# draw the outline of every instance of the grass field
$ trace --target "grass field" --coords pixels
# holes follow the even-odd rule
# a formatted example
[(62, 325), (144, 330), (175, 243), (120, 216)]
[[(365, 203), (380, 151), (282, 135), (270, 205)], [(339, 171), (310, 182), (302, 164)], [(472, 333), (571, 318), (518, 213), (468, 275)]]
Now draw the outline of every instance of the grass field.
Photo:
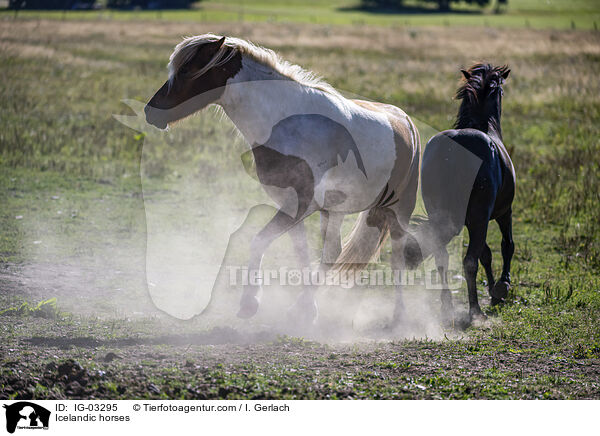
[[(296, 23), (252, 22), (250, 10), (279, 10), (276, 3), (245, 5), (244, 23), (226, 14), (240, 3), (204, 3), (191, 19), (176, 12), (157, 14), (112, 13), (110, 21), (91, 14), (67, 13), (66, 20), (52, 19), (50, 13), (20, 13), (16, 20), (6, 12), (0, 22), (0, 224), (0, 398), (445, 398), (600, 398), (600, 231), (599, 102), (600, 32), (549, 28), (570, 28), (570, 19), (560, 11), (564, 1), (548, 12), (531, 2), (515, 3), (532, 14), (448, 17), (452, 26), (433, 26), (443, 17), (415, 14), (407, 20), (339, 11), (331, 6), (311, 24), (304, 6), (286, 8), (279, 16)], [(352, 343), (285, 336), (260, 324), (231, 320), (225, 324), (174, 320), (154, 308), (145, 285), (146, 222), (140, 177), (140, 158), (145, 137), (117, 122), (111, 114), (130, 114), (122, 99), (147, 100), (165, 79), (167, 57), (181, 36), (209, 31), (243, 37), (275, 49), (285, 58), (318, 72), (338, 89), (399, 106), (422, 124), (440, 130), (450, 127), (458, 107), (452, 97), (459, 80), (459, 69), (476, 60), (511, 64), (512, 74), (505, 87), (503, 133), (517, 170), (518, 188), (514, 206), (516, 251), (513, 266), (513, 285), (507, 305), (489, 314), (489, 322), (463, 330), (445, 329), (436, 336), (401, 337), (381, 342), (362, 339)], [(216, 126), (210, 113), (183, 120), (173, 132), (183, 144), (177, 158), (191, 162), (189, 180), (218, 179), (232, 153), (215, 140), (229, 128)], [(156, 195), (168, 195), (172, 183), (180, 178), (166, 148), (152, 171)], [(590, 26), (598, 13), (591, 2), (576, 2), (570, 11)], [(185, 132), (198, 127), (207, 133), (201, 153), (184, 145)], [(489, 237), (496, 272), (501, 266), (499, 231), (492, 224)], [(363, 19), (362, 25), (330, 26), (321, 22), (348, 23)], [(486, 305), (483, 273), (479, 274), (480, 295)], [(317, 220), (310, 220), (311, 239), (315, 245)], [(465, 289), (454, 295), (458, 304), (466, 304)], [(380, 262), (387, 266), (390, 252), (386, 246)], [(523, 27), (525, 17), (540, 30)], [(477, 26), (484, 17), (494, 28)], [(424, 143), (433, 130), (422, 130)]]

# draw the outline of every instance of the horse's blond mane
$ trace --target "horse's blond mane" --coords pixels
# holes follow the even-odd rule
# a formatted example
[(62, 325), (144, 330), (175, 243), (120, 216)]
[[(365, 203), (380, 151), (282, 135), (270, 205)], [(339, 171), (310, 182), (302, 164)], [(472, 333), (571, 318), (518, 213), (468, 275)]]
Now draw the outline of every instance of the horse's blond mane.
[[(224, 64), (232, 58), (237, 52), (263, 65), (271, 68), (283, 76), (306, 86), (334, 94), (339, 94), (334, 88), (312, 72), (280, 58), (280, 56), (272, 50), (256, 45), (249, 41), (233, 37), (226, 37), (224, 45), (203, 68), (194, 74), (195, 78), (201, 76), (210, 69)], [(183, 65), (193, 58), (199, 48), (204, 44), (220, 40), (222, 36), (210, 33), (184, 38), (175, 48), (170, 57), (168, 66), (169, 72), (169, 81), (173, 78)], [(227, 51), (227, 47), (235, 49)]]

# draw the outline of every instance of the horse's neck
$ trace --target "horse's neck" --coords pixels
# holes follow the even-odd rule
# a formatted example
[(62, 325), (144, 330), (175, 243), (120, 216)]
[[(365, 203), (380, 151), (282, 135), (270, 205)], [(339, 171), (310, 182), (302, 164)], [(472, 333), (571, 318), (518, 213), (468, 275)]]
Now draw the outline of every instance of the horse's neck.
[(472, 128), (483, 131), (495, 140), (502, 142), (502, 134), (500, 122), (500, 117), (496, 115), (488, 115), (488, 116), (479, 118), (474, 116), (469, 112), (461, 107), (455, 127), (456, 129)]
[(492, 117), (488, 122), (488, 128), (487, 135), (494, 139), (492, 140), (498, 141), (501, 143), (503, 142), (501, 129), (500, 120), (494, 117)]
[(271, 134), (273, 126), (278, 122), (292, 115), (325, 111), (327, 107), (339, 104), (332, 96), (320, 90), (296, 82), (284, 76), (271, 68), (245, 58), (242, 63), (243, 67), (235, 77), (229, 80), (223, 94), (218, 103), (222, 106), (225, 112), (251, 145), (265, 143)]

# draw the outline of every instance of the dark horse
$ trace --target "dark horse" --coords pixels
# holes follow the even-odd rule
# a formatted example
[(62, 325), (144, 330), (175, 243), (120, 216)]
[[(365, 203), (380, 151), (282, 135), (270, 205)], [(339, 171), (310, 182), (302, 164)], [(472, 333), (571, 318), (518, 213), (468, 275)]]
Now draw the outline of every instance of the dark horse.
[[(502, 86), (510, 71), (507, 66), (495, 67), (488, 64), (475, 64), (467, 71), (461, 70), (466, 80), (457, 91), (457, 98), (462, 100), (454, 129), (444, 131), (432, 137), (425, 148), (422, 165), (421, 186), (423, 200), (428, 216), (417, 228), (415, 235), (420, 247), (420, 253), (408, 244), (405, 254), (415, 262), (430, 254), (434, 254), (442, 285), (442, 306), (445, 315), (452, 312), (452, 303), (447, 284), (448, 254), (445, 245), (466, 226), (469, 234), (469, 244), (463, 263), (468, 289), (470, 319), (485, 318), (478, 303), (476, 284), (478, 261), (482, 263), (486, 273), (492, 305), (500, 303), (507, 296), (510, 284), (510, 265), (514, 250), (512, 235), (512, 203), (515, 191), (515, 170), (503, 142), (500, 122), (501, 112)], [(494, 281), (492, 269), (492, 253), (486, 241), (489, 220), (496, 220), (502, 234), (503, 271), (498, 282)]]

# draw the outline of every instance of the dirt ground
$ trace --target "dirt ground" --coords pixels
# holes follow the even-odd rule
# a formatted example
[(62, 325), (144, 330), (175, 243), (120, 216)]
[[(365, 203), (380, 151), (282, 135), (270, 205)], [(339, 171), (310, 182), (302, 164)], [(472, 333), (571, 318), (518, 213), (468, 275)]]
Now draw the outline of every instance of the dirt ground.
[[(157, 312), (151, 317), (93, 317), (66, 313), (40, 312), (27, 316), (6, 314), (0, 318), (3, 332), (1, 345), (0, 399), (129, 399), (146, 398), (195, 399), (365, 399), (520, 398), (524, 399), (561, 398), (598, 399), (600, 366), (600, 358), (582, 359), (562, 353), (550, 352), (544, 343), (505, 340), (499, 341), (489, 336), (498, 319), (492, 316), (488, 326), (479, 326), (477, 335), (458, 329), (445, 329), (446, 338), (434, 340), (420, 338), (396, 340), (380, 335), (378, 339), (363, 338), (351, 342), (315, 341), (284, 335), (269, 327), (254, 326), (251, 331), (237, 326), (204, 327), (192, 322), (179, 322)], [(45, 292), (31, 287), (32, 280), (16, 280), (5, 269), (1, 275), (4, 294), (20, 295), (35, 301), (37, 292)]]

